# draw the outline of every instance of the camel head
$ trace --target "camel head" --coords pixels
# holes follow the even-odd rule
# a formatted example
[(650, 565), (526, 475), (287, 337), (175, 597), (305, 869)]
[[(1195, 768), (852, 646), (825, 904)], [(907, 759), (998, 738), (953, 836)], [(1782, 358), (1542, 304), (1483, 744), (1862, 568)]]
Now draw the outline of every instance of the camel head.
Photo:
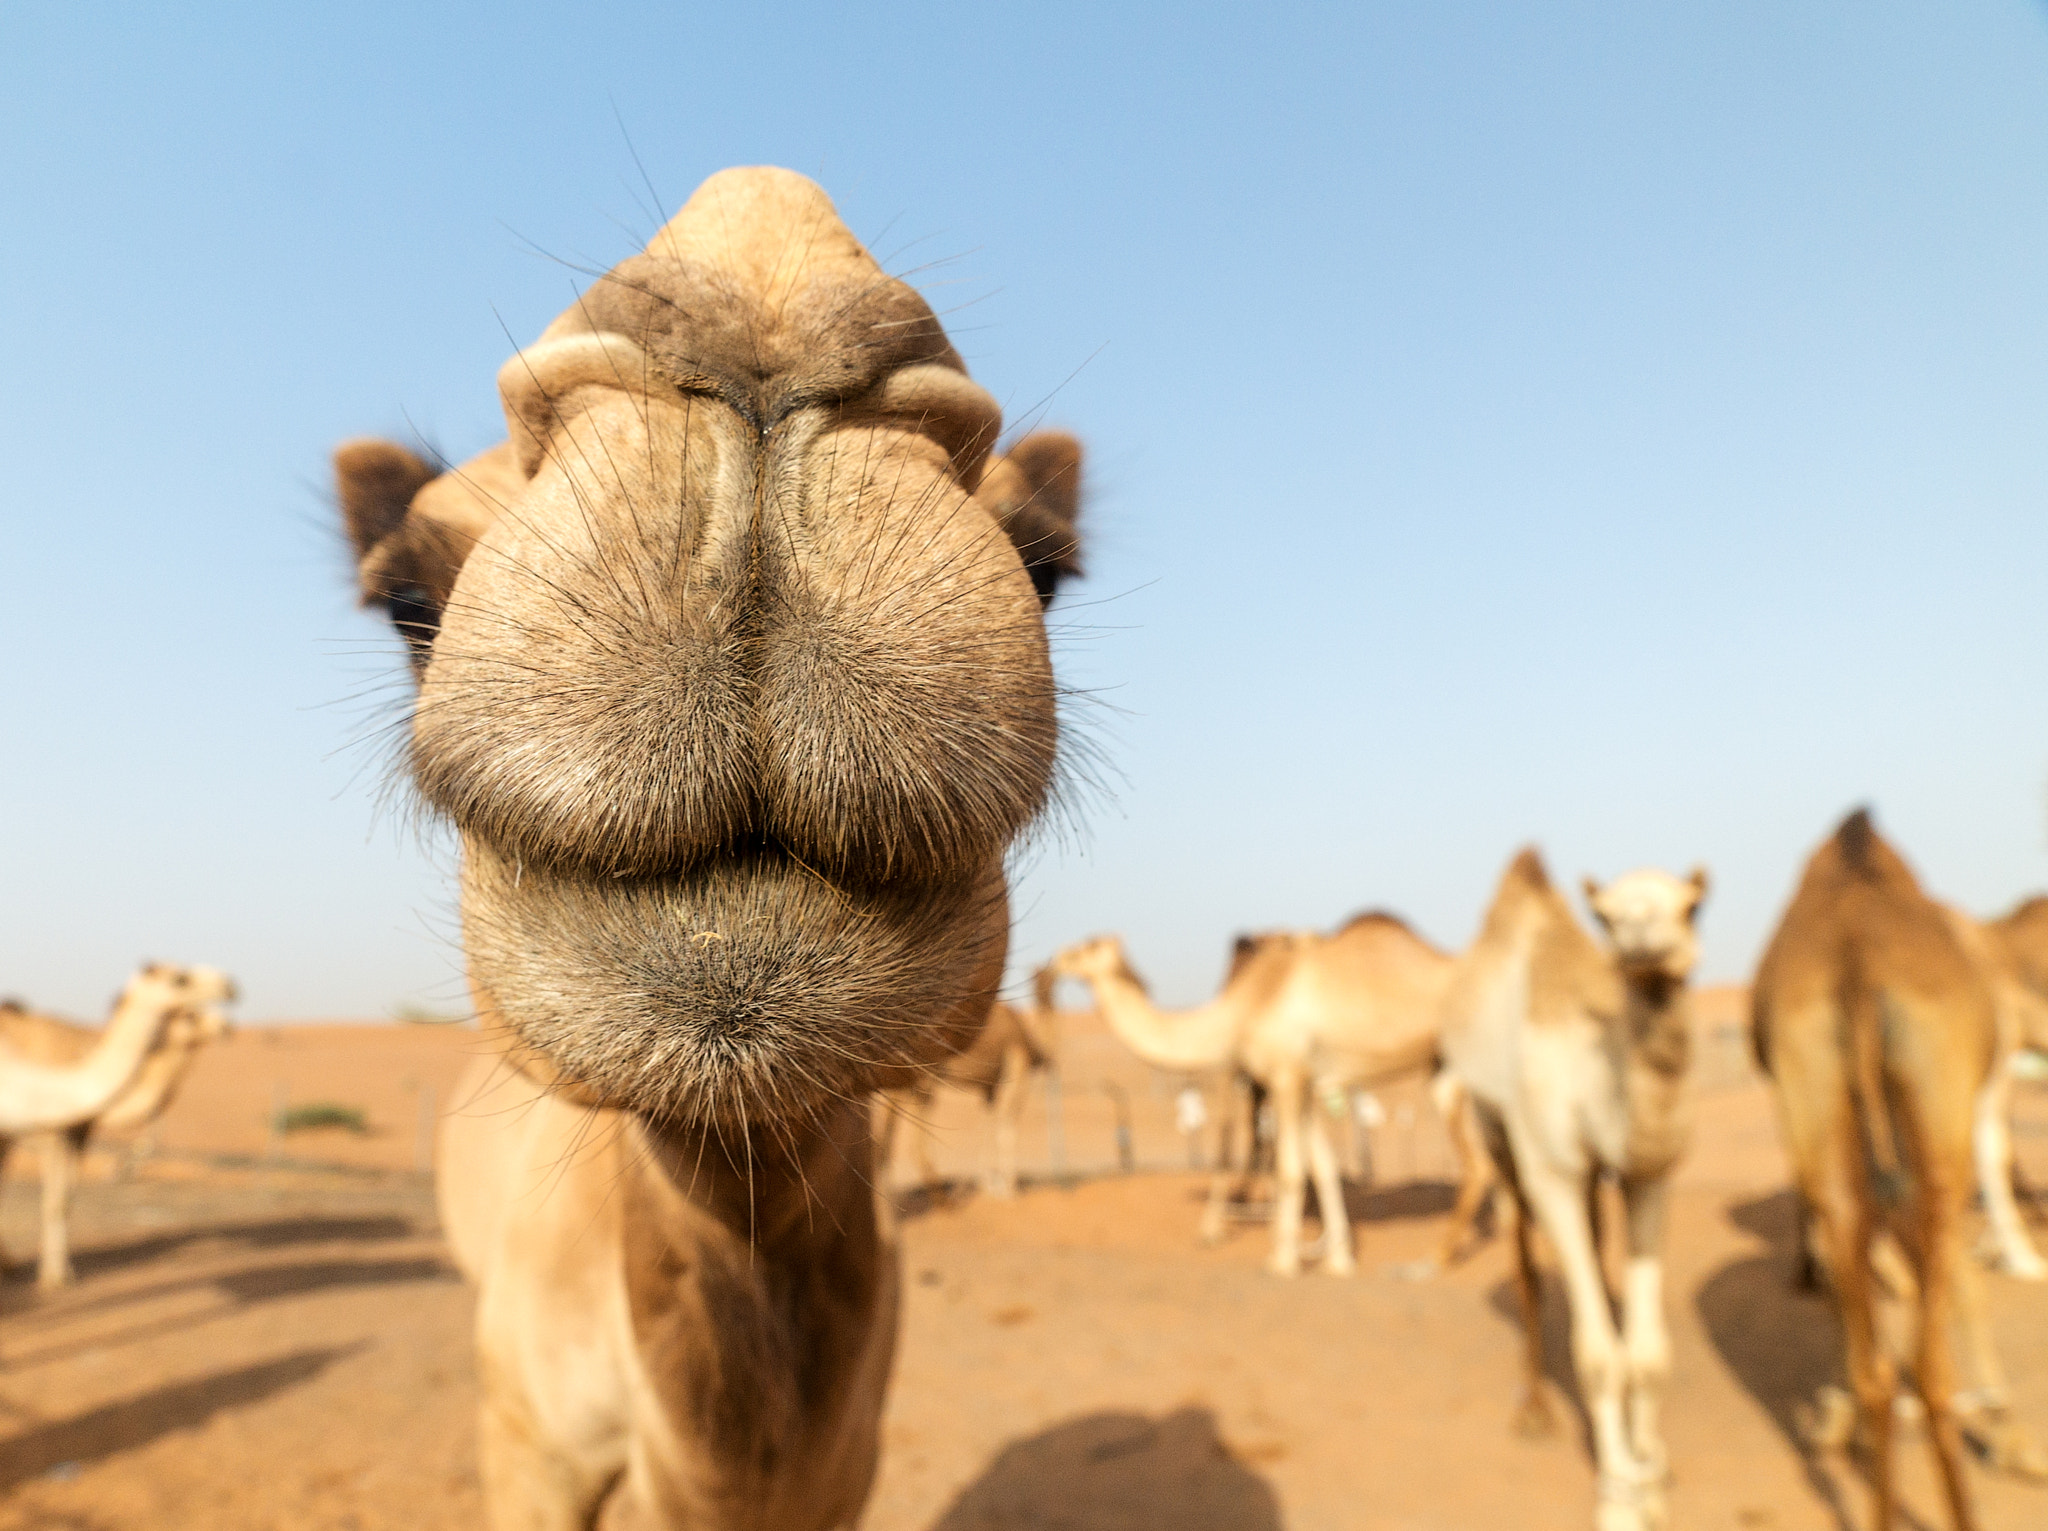
[(1046, 963), (1046, 970), (1056, 977), (1090, 982), (1100, 977), (1133, 977), (1121, 938), (1115, 935), (1102, 935), (1089, 938), (1060, 950)]
[(1586, 877), (1583, 886), (1587, 902), (1610, 942), (1622, 969), (1632, 975), (1681, 982), (1689, 977), (1698, 960), (1696, 917), (1709, 883), (1705, 868), (1697, 868), (1684, 880), (1658, 870), (1633, 871), (1603, 886)]
[(226, 1023), (214, 1006), (231, 1003), (240, 997), (235, 980), (218, 970), (207, 966), (186, 966), (152, 961), (144, 964), (130, 979), (121, 996), (122, 1005), (143, 1004), (175, 1016), (208, 1011), (221, 1025)]
[(509, 440), (447, 473), (388, 443), (353, 442), (335, 453), (338, 490), (364, 593), (406, 638), (416, 678), (408, 762), (420, 796), (460, 832), (465, 943), (476, 999), (591, 1097), (670, 1120), (743, 1123), (881, 1086), (958, 1049), (980, 1024), (1000, 979), (1008, 936), (1003, 853), (1047, 801), (1059, 737), (1042, 607), (1078, 563), (1079, 445), (1043, 432), (995, 454), (1001, 410), (968, 374), (923, 298), (882, 272), (813, 183), (784, 170), (744, 169), (713, 176), (642, 252), (608, 273), (497, 375)]

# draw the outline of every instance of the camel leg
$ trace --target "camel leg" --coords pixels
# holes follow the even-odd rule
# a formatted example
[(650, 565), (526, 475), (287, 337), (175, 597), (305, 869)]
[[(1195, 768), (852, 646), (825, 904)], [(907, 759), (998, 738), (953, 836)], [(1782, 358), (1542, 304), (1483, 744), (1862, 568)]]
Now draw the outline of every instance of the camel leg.
[(2048, 1478), (2048, 1454), (2025, 1425), (2010, 1415), (2010, 1386), (1994, 1342), (1985, 1305), (1984, 1277), (1973, 1260), (1959, 1258), (1952, 1270), (1957, 1326), (1971, 1367), (1973, 1388), (1957, 1397), (1957, 1414), (1984, 1443), (1991, 1463), (1999, 1469), (2034, 1479)]
[(79, 1162), (90, 1127), (44, 1134), (42, 1149), (41, 1239), (38, 1284), (43, 1290), (60, 1290), (74, 1280), (68, 1237), (68, 1223)]
[(1556, 1431), (1555, 1417), (1544, 1389), (1545, 1373), (1540, 1274), (1534, 1256), (1534, 1212), (1517, 1190), (1512, 1199), (1514, 1204), (1517, 1299), (1524, 1333), (1524, 1390), (1515, 1415), (1514, 1426), (1516, 1433), (1531, 1439), (1547, 1437)]
[(1300, 1079), (1282, 1076), (1268, 1087), (1276, 1116), (1276, 1182), (1273, 1219), (1275, 1240), (1268, 1267), (1274, 1274), (1291, 1277), (1299, 1273), (1305, 1190), (1303, 1130), (1304, 1088)]
[(1307, 1149), (1321, 1208), (1325, 1251), (1325, 1270), (1332, 1275), (1350, 1275), (1356, 1270), (1347, 1208), (1339, 1164), (1324, 1112), (1318, 1103), (1312, 1103), (1306, 1118)]
[(1668, 1200), (1669, 1178), (1661, 1176), (1638, 1180), (1623, 1179), (1621, 1188), (1626, 1210), (1628, 1250), (1623, 1299), (1623, 1342), (1628, 1374), (1629, 1423), (1632, 1445), (1655, 1482), (1662, 1484), (1669, 1476), (1668, 1453), (1661, 1431), (1661, 1396), (1670, 1376), (1671, 1352), (1664, 1309), (1661, 1252)]
[(1924, 1191), (1924, 1264), (1919, 1296), (1918, 1386), (1926, 1409), (1928, 1438), (1938, 1466), (1953, 1525), (1959, 1531), (1970, 1531), (1977, 1525), (1963, 1466), (1963, 1446), (1956, 1409), (1956, 1364), (1951, 1341), (1951, 1325), (1955, 1316), (1956, 1278), (1964, 1257), (1960, 1212), (1966, 1199), (1965, 1181), (1947, 1187), (1932, 1175)]
[(1645, 1473), (1630, 1444), (1625, 1416), (1626, 1365), (1587, 1213), (1586, 1178), (1516, 1156), (1525, 1192), (1556, 1254), (1570, 1305), (1575, 1372), (1591, 1418), (1599, 1486), (1596, 1531), (1643, 1531), (1659, 1522), (1645, 1517)]
[(1438, 1262), (1445, 1269), (1459, 1262), (1477, 1241), (1477, 1221), (1496, 1184), (1491, 1161), (1464, 1084), (1446, 1071), (1432, 1083), (1432, 1097), (1447, 1126), (1458, 1165), (1459, 1188)]
[(1248, 1096), (1242, 1076), (1236, 1076), (1225, 1083), (1226, 1099), (1220, 1122), (1218, 1159), (1210, 1178), (1209, 1189), (1199, 1232), (1200, 1241), (1206, 1245), (1219, 1244), (1225, 1236), (1229, 1191), (1235, 1175), (1235, 1139), (1237, 1122), (1242, 1113), (1247, 1123), (1246, 1160), (1248, 1166), (1256, 1133), (1255, 1123), (1251, 1123)]
[(614, 1479), (595, 1482), (548, 1449), (529, 1413), (516, 1402), (487, 1396), (479, 1413), (478, 1446), (479, 1471), (489, 1531), (590, 1531)]
[(990, 1194), (1002, 1198), (1014, 1197), (1018, 1190), (1018, 1156), (1019, 1122), (1027, 1100), (1031, 1071), (1028, 1052), (1021, 1047), (1013, 1047), (1006, 1051), (992, 1104), (994, 1124), (994, 1169), (989, 1185)]
[(2013, 1159), (2010, 1136), (2011, 1053), (2000, 1059), (1978, 1095), (1973, 1135), (1977, 1180), (1985, 1208), (1997, 1267), (2019, 1278), (2033, 1281), (2048, 1280), (2048, 1264), (2035, 1249), (2024, 1227), (2013, 1191)]
[(1893, 1520), (1892, 1448), (1896, 1384), (1892, 1360), (1877, 1339), (1874, 1281), (1869, 1255), (1873, 1231), (1870, 1209), (1852, 1200), (1845, 1183), (1857, 1172), (1847, 1162), (1849, 1153), (1840, 1153), (1833, 1169), (1843, 1183), (1841, 1198), (1810, 1196), (1809, 1212), (1836, 1295), (1843, 1328), (1846, 1372), (1869, 1447), (1874, 1531), (1891, 1531)]

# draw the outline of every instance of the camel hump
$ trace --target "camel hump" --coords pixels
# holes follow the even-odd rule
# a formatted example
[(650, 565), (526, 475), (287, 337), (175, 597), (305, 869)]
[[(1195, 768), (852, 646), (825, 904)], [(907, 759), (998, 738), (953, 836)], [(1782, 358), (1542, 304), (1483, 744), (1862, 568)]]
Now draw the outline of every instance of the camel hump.
[(1338, 930), (1338, 935), (1375, 927), (1390, 927), (1401, 932), (1413, 934), (1413, 926), (1401, 916), (1385, 908), (1374, 908), (1352, 915)]
[(1523, 847), (1510, 862), (1504, 881), (1511, 883), (1519, 883), (1536, 892), (1548, 892), (1552, 885), (1540, 851), (1532, 845)]
[(1837, 877), (1893, 891), (1917, 900), (1923, 896), (1916, 878), (1902, 857), (1877, 831), (1870, 809), (1861, 806), (1843, 820), (1817, 859), (1833, 864), (1829, 868)]
[(1845, 869), (1859, 876), (1871, 876), (1876, 874), (1875, 854), (1881, 842), (1876, 830), (1870, 808), (1860, 805), (1841, 822), (1833, 836), (1834, 847)]
[(2002, 918), (2004, 923), (2032, 923), (2048, 915), (2048, 895), (2036, 894), (2023, 899)]

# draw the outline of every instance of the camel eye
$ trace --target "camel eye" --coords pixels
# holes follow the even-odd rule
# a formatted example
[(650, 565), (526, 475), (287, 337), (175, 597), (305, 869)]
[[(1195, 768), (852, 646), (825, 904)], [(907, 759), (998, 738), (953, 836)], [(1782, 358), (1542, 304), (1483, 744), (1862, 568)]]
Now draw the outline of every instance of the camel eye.
[(395, 628), (406, 641), (416, 664), (423, 664), (438, 633), (441, 611), (431, 592), (415, 583), (394, 586), (384, 598), (384, 607)]

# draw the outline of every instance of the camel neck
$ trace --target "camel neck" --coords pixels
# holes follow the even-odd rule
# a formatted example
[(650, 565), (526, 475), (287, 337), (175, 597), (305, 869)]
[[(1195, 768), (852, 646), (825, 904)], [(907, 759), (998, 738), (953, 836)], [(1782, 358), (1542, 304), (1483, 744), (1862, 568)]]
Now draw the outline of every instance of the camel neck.
[(1113, 973), (1091, 979), (1098, 1006), (1114, 1032), (1145, 1061), (1163, 1069), (1206, 1070), (1224, 1066), (1234, 1055), (1240, 1008), (1227, 993), (1206, 1005), (1187, 1010), (1163, 1011), (1156, 1007), (1142, 986), (1129, 974)]
[(1691, 1047), (1689, 992), (1686, 980), (1662, 974), (1625, 975), (1629, 1046), (1648, 1067), (1675, 1077), (1684, 1073), (1689, 1064)]
[(866, 1102), (835, 1102), (812, 1120), (750, 1127), (672, 1128), (634, 1116), (632, 1130), (645, 1149), (644, 1163), (677, 1197), (721, 1224), (731, 1236), (766, 1254), (805, 1247), (834, 1230), (856, 1206), (871, 1200), (872, 1155)]

